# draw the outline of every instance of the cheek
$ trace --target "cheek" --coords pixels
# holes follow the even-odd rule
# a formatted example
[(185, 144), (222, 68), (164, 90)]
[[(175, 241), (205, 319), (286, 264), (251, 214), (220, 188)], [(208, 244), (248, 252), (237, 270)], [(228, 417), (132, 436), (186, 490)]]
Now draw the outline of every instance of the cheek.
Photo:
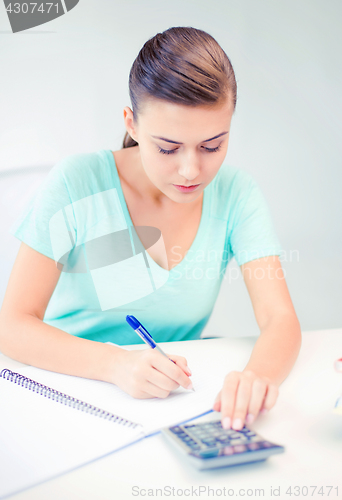
[(175, 162), (170, 156), (158, 153), (152, 157), (150, 163), (148, 167), (153, 175), (161, 179), (166, 179), (173, 174), (176, 169)]
[(144, 158), (144, 166), (145, 172), (148, 176), (154, 183), (161, 184), (166, 181), (171, 177), (174, 170), (174, 167), (171, 166), (171, 162), (162, 157), (165, 156), (159, 153), (155, 154), (150, 154)]

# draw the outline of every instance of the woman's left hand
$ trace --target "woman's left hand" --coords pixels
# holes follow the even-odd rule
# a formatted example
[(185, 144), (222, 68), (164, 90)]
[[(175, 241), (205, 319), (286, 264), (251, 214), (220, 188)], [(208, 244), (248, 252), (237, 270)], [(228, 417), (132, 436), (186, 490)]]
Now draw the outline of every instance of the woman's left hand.
[(221, 422), (224, 429), (232, 428), (236, 430), (242, 429), (245, 423), (250, 424), (254, 421), (260, 411), (264, 414), (275, 405), (279, 393), (278, 386), (272, 383), (268, 377), (258, 375), (254, 372), (250, 370), (240, 372), (236, 371), (230, 372), (225, 378), (222, 389), (216, 397), (213, 407), (214, 411), (221, 411)]

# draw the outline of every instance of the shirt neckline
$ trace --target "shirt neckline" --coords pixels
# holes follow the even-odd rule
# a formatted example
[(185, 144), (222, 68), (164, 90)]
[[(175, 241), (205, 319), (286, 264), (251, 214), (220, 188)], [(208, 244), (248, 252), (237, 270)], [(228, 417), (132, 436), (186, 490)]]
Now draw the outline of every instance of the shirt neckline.
[[(208, 219), (208, 215), (210, 198), (210, 190), (211, 182), (203, 191), (202, 210), (200, 222), (196, 235), (187, 253), (192, 253), (196, 251), (200, 244), (202, 237), (205, 233)], [(121, 183), (113, 153), (111, 150), (104, 150), (108, 158), (111, 169), (115, 176), (117, 185), (119, 189), (117, 191), (124, 214), (126, 222), (129, 227), (134, 227), (127, 205), (122, 188)], [(166, 271), (173, 274), (185, 265), (186, 257), (187, 255), (175, 266), (171, 270), (162, 268), (150, 255), (148, 255), (153, 264), (163, 271)], [(139, 240), (141, 245), (143, 246), (140, 240)]]

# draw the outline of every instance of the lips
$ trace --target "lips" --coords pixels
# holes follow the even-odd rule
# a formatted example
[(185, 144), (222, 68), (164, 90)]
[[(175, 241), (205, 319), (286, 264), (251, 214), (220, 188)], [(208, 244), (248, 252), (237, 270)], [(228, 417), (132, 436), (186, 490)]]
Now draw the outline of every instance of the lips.
[(189, 188), (187, 187), (193, 187), (198, 185), (200, 184), (195, 184), (197, 185), (184, 186), (186, 185), (177, 185), (177, 186)]
[(195, 190), (201, 184), (197, 184), (197, 185), (186, 186), (182, 185), (174, 185), (178, 190), (185, 193), (187, 192), (191, 192)]

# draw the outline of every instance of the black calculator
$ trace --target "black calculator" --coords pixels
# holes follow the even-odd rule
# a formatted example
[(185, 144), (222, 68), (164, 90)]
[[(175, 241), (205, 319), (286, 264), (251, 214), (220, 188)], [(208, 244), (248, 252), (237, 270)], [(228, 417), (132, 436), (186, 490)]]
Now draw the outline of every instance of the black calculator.
[(195, 424), (188, 424), (173, 426), (168, 428), (162, 429), (162, 433), (169, 442), (173, 443), (180, 452), (198, 469), (208, 469), (235, 465), (265, 460), (271, 455), (281, 453), (285, 451), (284, 447), (266, 440), (258, 434), (245, 426), (239, 431), (231, 429), (226, 430), (222, 428), (220, 419), (208, 422)]

